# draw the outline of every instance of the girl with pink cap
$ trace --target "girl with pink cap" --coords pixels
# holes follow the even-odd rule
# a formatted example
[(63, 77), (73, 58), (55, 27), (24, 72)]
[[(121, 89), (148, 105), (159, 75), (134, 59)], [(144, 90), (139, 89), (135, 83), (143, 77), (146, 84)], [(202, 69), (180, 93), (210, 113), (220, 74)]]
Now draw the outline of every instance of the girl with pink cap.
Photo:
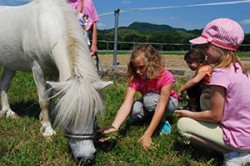
[(187, 138), (192, 142), (209, 147), (224, 154), (224, 165), (231, 166), (235, 166), (244, 165), (250, 161), (250, 99), (250, 91), (249, 87), (250, 83), (250, 77), (246, 69), (237, 56), (236, 51), (244, 39), (244, 31), (238, 23), (228, 18), (220, 18), (214, 20), (207, 24), (203, 31), (201, 36), (190, 41), (192, 44), (201, 46), (207, 56), (208, 62), (213, 65), (213, 69), (210, 82), (211, 88), (211, 107), (202, 112), (193, 112), (185, 110), (176, 110), (175, 113), (181, 117), (178, 122), (177, 125), (178, 130), (181, 135)]

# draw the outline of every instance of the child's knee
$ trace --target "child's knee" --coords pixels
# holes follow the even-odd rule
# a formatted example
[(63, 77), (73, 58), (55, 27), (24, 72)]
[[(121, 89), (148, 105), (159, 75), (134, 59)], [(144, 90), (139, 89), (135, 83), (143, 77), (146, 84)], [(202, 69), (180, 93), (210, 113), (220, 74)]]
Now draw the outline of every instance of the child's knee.
[(177, 109), (178, 105), (178, 100), (172, 97), (171, 98), (170, 96), (169, 101), (167, 105), (165, 110), (166, 112), (166, 116), (169, 117), (173, 116), (174, 111)]
[(140, 118), (144, 116), (143, 113), (143, 105), (140, 101), (136, 101), (136, 103), (135, 101), (131, 110), (130, 116), (133, 118)]
[(159, 94), (153, 93), (152, 92), (145, 94), (143, 97), (143, 103), (146, 110), (150, 112), (154, 111), (156, 107), (159, 97)]
[(190, 138), (191, 136), (191, 135), (188, 128), (190, 123), (190, 119), (191, 121), (192, 119), (184, 117), (182, 118), (180, 118), (177, 123), (177, 129), (180, 135), (185, 137)]

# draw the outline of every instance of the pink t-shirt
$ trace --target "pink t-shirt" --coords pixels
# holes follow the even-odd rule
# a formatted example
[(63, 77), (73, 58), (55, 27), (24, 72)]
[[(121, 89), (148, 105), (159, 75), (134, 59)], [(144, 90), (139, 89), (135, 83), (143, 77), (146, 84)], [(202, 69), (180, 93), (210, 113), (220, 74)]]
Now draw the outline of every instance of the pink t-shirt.
[(221, 121), (223, 133), (223, 138), (225, 142), (233, 147), (243, 150), (250, 150), (250, 87), (249, 89), (250, 83), (250, 76), (248, 77), (242, 73), (242, 70), (239, 64), (236, 64), (238, 68), (236, 72), (232, 64), (228, 69), (214, 69), (212, 73), (210, 85), (215, 85), (224, 87), (226, 90), (225, 100), (224, 111)]
[(92, 1), (93, 0), (83, 0), (84, 2), (83, 9), (81, 9), (82, 7), (80, 1), (81, 0), (67, 0), (68, 4), (74, 9), (78, 12), (81, 13), (81, 17), (83, 17), (82, 24), (84, 24), (86, 30), (89, 30), (94, 22), (98, 21), (99, 19), (99, 17), (96, 10), (94, 5)]
[[(157, 77), (159, 78), (155, 79), (147, 79), (149, 80), (142, 79), (138, 77), (136, 77), (129, 82), (128, 86), (138, 91), (143, 95), (144, 95), (147, 93), (152, 92), (158, 94), (160, 94), (161, 90), (161, 88), (167, 85), (169, 85), (175, 82), (173, 75), (168, 70), (164, 69), (162, 74)], [(177, 95), (175, 91), (173, 90), (171, 90), (171, 96), (177, 99)]]

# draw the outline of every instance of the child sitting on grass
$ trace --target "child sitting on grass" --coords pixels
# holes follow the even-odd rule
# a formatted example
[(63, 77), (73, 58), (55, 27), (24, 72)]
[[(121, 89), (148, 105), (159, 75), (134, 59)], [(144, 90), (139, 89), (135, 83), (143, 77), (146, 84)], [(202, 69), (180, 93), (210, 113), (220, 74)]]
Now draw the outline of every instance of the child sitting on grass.
[[(111, 126), (100, 129), (100, 132), (104, 133), (109, 133), (117, 131), (129, 115), (130, 114), (132, 119), (140, 121), (143, 119), (151, 119), (149, 126), (139, 140), (140, 144), (146, 149), (152, 145), (152, 136), (159, 125), (161, 133), (171, 133), (171, 127), (169, 123), (166, 119), (167, 116), (170, 117), (172, 116), (178, 105), (178, 100), (176, 92), (173, 89), (173, 84), (175, 81), (173, 76), (168, 70), (164, 68), (161, 57), (157, 50), (153, 46), (149, 45), (142, 44), (137, 46), (132, 53), (128, 67), (127, 74), (130, 79), (126, 91), (125, 98), (121, 106), (118, 111), (114, 120)], [(141, 93), (142, 97), (134, 102), (135, 95), (137, 91)], [(101, 138), (100, 141), (103, 142), (110, 139), (110, 137), (106, 138)]]
[(244, 32), (241, 26), (233, 20), (226, 18), (220, 18), (214, 20), (207, 24), (202, 33), (202, 35), (190, 41), (193, 44), (200, 45), (207, 56), (208, 62), (213, 65), (213, 69), (210, 82), (211, 90), (211, 107), (201, 112), (193, 112), (185, 110), (176, 110), (176, 114), (181, 117), (177, 124), (177, 128), (180, 134), (190, 140), (191, 142), (211, 148), (224, 154), (224, 166), (243, 166), (250, 162), (250, 99), (250, 91), (249, 87), (250, 83), (250, 77), (248, 72), (236, 54), (236, 51), (244, 39)]
[[(186, 91), (189, 98), (188, 104), (189, 105), (183, 108), (193, 111), (201, 111), (200, 100), (203, 93), (209, 94), (209, 92), (210, 86), (209, 88), (210, 79), (212, 68), (208, 63), (204, 54), (201, 49), (195, 48), (194, 48), (190, 50), (185, 54), (184, 59), (186, 62), (189, 68), (193, 71), (195, 71), (195, 75), (189, 80), (179, 89), (178, 94), (179, 99), (182, 99), (183, 93)], [(208, 97), (208, 96), (209, 95), (205, 96)]]

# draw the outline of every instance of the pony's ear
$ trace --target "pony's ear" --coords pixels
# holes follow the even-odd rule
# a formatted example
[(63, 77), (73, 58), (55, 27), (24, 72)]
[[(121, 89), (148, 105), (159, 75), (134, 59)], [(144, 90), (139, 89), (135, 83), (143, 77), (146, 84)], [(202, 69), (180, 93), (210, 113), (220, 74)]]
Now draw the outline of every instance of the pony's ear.
[(114, 83), (111, 81), (103, 82), (105, 81), (99, 81), (97, 82), (93, 82), (93, 86), (96, 90), (100, 90)]

